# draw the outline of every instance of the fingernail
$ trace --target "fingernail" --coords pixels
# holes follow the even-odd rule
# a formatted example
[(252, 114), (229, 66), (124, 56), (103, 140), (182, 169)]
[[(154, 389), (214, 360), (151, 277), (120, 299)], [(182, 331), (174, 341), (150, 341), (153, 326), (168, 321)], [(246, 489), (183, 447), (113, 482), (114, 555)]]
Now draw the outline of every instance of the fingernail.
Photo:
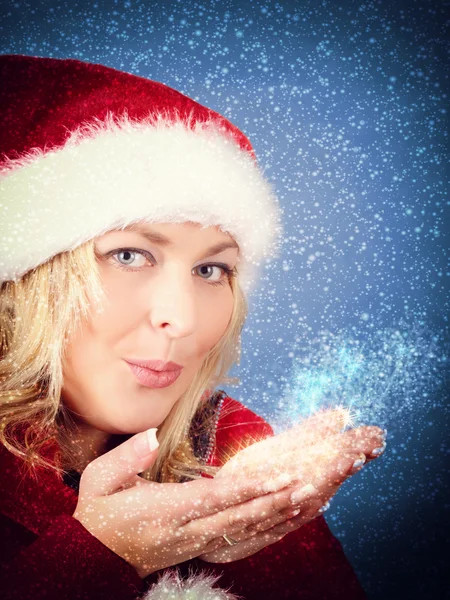
[(383, 447), (376, 448), (372, 450), (371, 454), (374, 456), (381, 455), (379, 454), (383, 453), (386, 447), (386, 443), (385, 443), (381, 446)]
[(153, 428), (137, 436), (133, 444), (134, 448), (136, 452), (140, 458), (145, 458), (154, 450), (159, 446), (156, 436), (157, 428)]
[(319, 513), (323, 513), (324, 512), (330, 508), (330, 503), (327, 501), (324, 506), (321, 507), (318, 511)]
[(295, 505), (300, 503), (306, 499), (316, 494), (317, 494), (317, 489), (311, 484), (307, 484), (299, 490), (295, 490), (290, 496), (290, 502)]
[(366, 459), (365, 454), (364, 457), (360, 456), (362, 457), (358, 459), (353, 463), (352, 467), (352, 470), (358, 469), (364, 465), (366, 461)]
[(273, 479), (266, 482), (262, 485), (262, 489), (264, 493), (276, 492), (282, 489), (288, 485), (293, 481), (292, 477), (288, 473), (284, 473)]
[(154, 451), (159, 445), (159, 443), (156, 436), (157, 428), (152, 428), (147, 431), (147, 435), (149, 447), (150, 452)]

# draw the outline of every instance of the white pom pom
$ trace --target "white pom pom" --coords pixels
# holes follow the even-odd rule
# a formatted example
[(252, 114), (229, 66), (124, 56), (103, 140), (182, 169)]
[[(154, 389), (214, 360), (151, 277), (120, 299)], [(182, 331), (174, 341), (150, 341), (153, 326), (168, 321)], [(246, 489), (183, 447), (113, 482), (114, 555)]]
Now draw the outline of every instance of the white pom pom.
[(239, 600), (240, 597), (233, 594), (220, 588), (213, 588), (214, 583), (221, 577), (203, 571), (189, 575), (187, 579), (181, 579), (178, 569), (174, 570), (166, 569), (158, 580), (142, 598), (142, 600)]

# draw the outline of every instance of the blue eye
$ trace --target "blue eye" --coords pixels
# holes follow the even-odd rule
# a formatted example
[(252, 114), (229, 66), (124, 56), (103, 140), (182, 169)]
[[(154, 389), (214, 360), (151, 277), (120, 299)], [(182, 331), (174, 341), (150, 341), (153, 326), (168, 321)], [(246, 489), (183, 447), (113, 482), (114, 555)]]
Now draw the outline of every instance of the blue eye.
[[(146, 260), (147, 260), (143, 253), (139, 252), (133, 251), (130, 249), (126, 249), (115, 253), (113, 256), (128, 255), (128, 256), (129, 257), (125, 258), (125, 261), (132, 259), (134, 265), (136, 255), (137, 255), (141, 257)], [(123, 263), (119, 261), (118, 261), (121, 266), (125, 267), (129, 264), (127, 263)], [(141, 265), (136, 265), (136, 267), (143, 266), (144, 266), (145, 262)]]
[[(152, 264), (156, 261), (149, 252), (133, 248), (120, 248), (104, 254), (105, 258), (114, 258), (114, 267), (127, 271), (139, 271), (145, 266), (145, 262), (148, 261)], [(206, 264), (197, 266), (192, 270), (208, 269), (209, 271), (214, 268), (220, 269), (225, 276), (221, 279), (216, 281), (211, 281), (207, 278), (201, 277), (203, 279), (210, 285), (223, 285), (228, 282), (229, 283), (230, 278), (236, 275), (235, 270), (230, 268), (226, 264), (206, 263)], [(141, 257), (145, 259), (143, 264), (132, 267), (130, 265), (136, 263), (136, 257)], [(120, 255), (124, 255), (125, 264), (119, 259)]]
[[(221, 269), (227, 276), (231, 271), (229, 268), (224, 265), (208, 264), (203, 265), (194, 268), (199, 270), (202, 269), (215, 269), (213, 268)], [(205, 279), (212, 285), (221, 285), (225, 283), (225, 280), (223, 279), (216, 281), (209, 281), (209, 279)]]

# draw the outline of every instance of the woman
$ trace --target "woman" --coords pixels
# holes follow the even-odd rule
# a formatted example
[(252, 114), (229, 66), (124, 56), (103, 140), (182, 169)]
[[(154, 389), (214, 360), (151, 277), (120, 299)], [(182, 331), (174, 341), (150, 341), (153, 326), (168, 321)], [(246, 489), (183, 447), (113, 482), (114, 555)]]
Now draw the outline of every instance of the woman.
[[(1, 340), (0, 355), (1, 465), (0, 544), (2, 571), (0, 583), (3, 598), (161, 598), (161, 583), (177, 573), (202, 590), (199, 597), (290, 598), (366, 598), (337, 540), (332, 536), (320, 511), (344, 480), (384, 450), (383, 432), (374, 426), (342, 431), (345, 424), (340, 410), (317, 415), (280, 439), (263, 419), (215, 387), (230, 381), (225, 375), (239, 356), (240, 334), (247, 311), (246, 297), (264, 257), (274, 255), (281, 231), (279, 208), (257, 166), (249, 140), (226, 119), (162, 84), (99, 65), (67, 60), (8, 55), (0, 57), (3, 90), (0, 99), (2, 169), (0, 219)], [(188, 584), (172, 579), (179, 598), (188, 593)]]

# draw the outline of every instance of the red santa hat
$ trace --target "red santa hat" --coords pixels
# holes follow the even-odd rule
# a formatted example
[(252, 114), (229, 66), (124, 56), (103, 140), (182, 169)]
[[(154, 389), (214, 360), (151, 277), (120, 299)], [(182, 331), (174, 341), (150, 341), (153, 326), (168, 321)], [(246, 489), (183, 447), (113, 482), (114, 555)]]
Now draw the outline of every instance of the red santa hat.
[(168, 223), (196, 222), (206, 226), (217, 225), (235, 239), (240, 248), (238, 279), (245, 294), (253, 286), (263, 258), (277, 256), (282, 230), (280, 209), (269, 184), (258, 167), (251, 144), (245, 135), (225, 118), (166, 85), (108, 67), (72, 59), (58, 59), (4, 54), (0, 59), (0, 238), (0, 281), (15, 280), (60, 252), (69, 250), (112, 229), (124, 228), (135, 222)]

